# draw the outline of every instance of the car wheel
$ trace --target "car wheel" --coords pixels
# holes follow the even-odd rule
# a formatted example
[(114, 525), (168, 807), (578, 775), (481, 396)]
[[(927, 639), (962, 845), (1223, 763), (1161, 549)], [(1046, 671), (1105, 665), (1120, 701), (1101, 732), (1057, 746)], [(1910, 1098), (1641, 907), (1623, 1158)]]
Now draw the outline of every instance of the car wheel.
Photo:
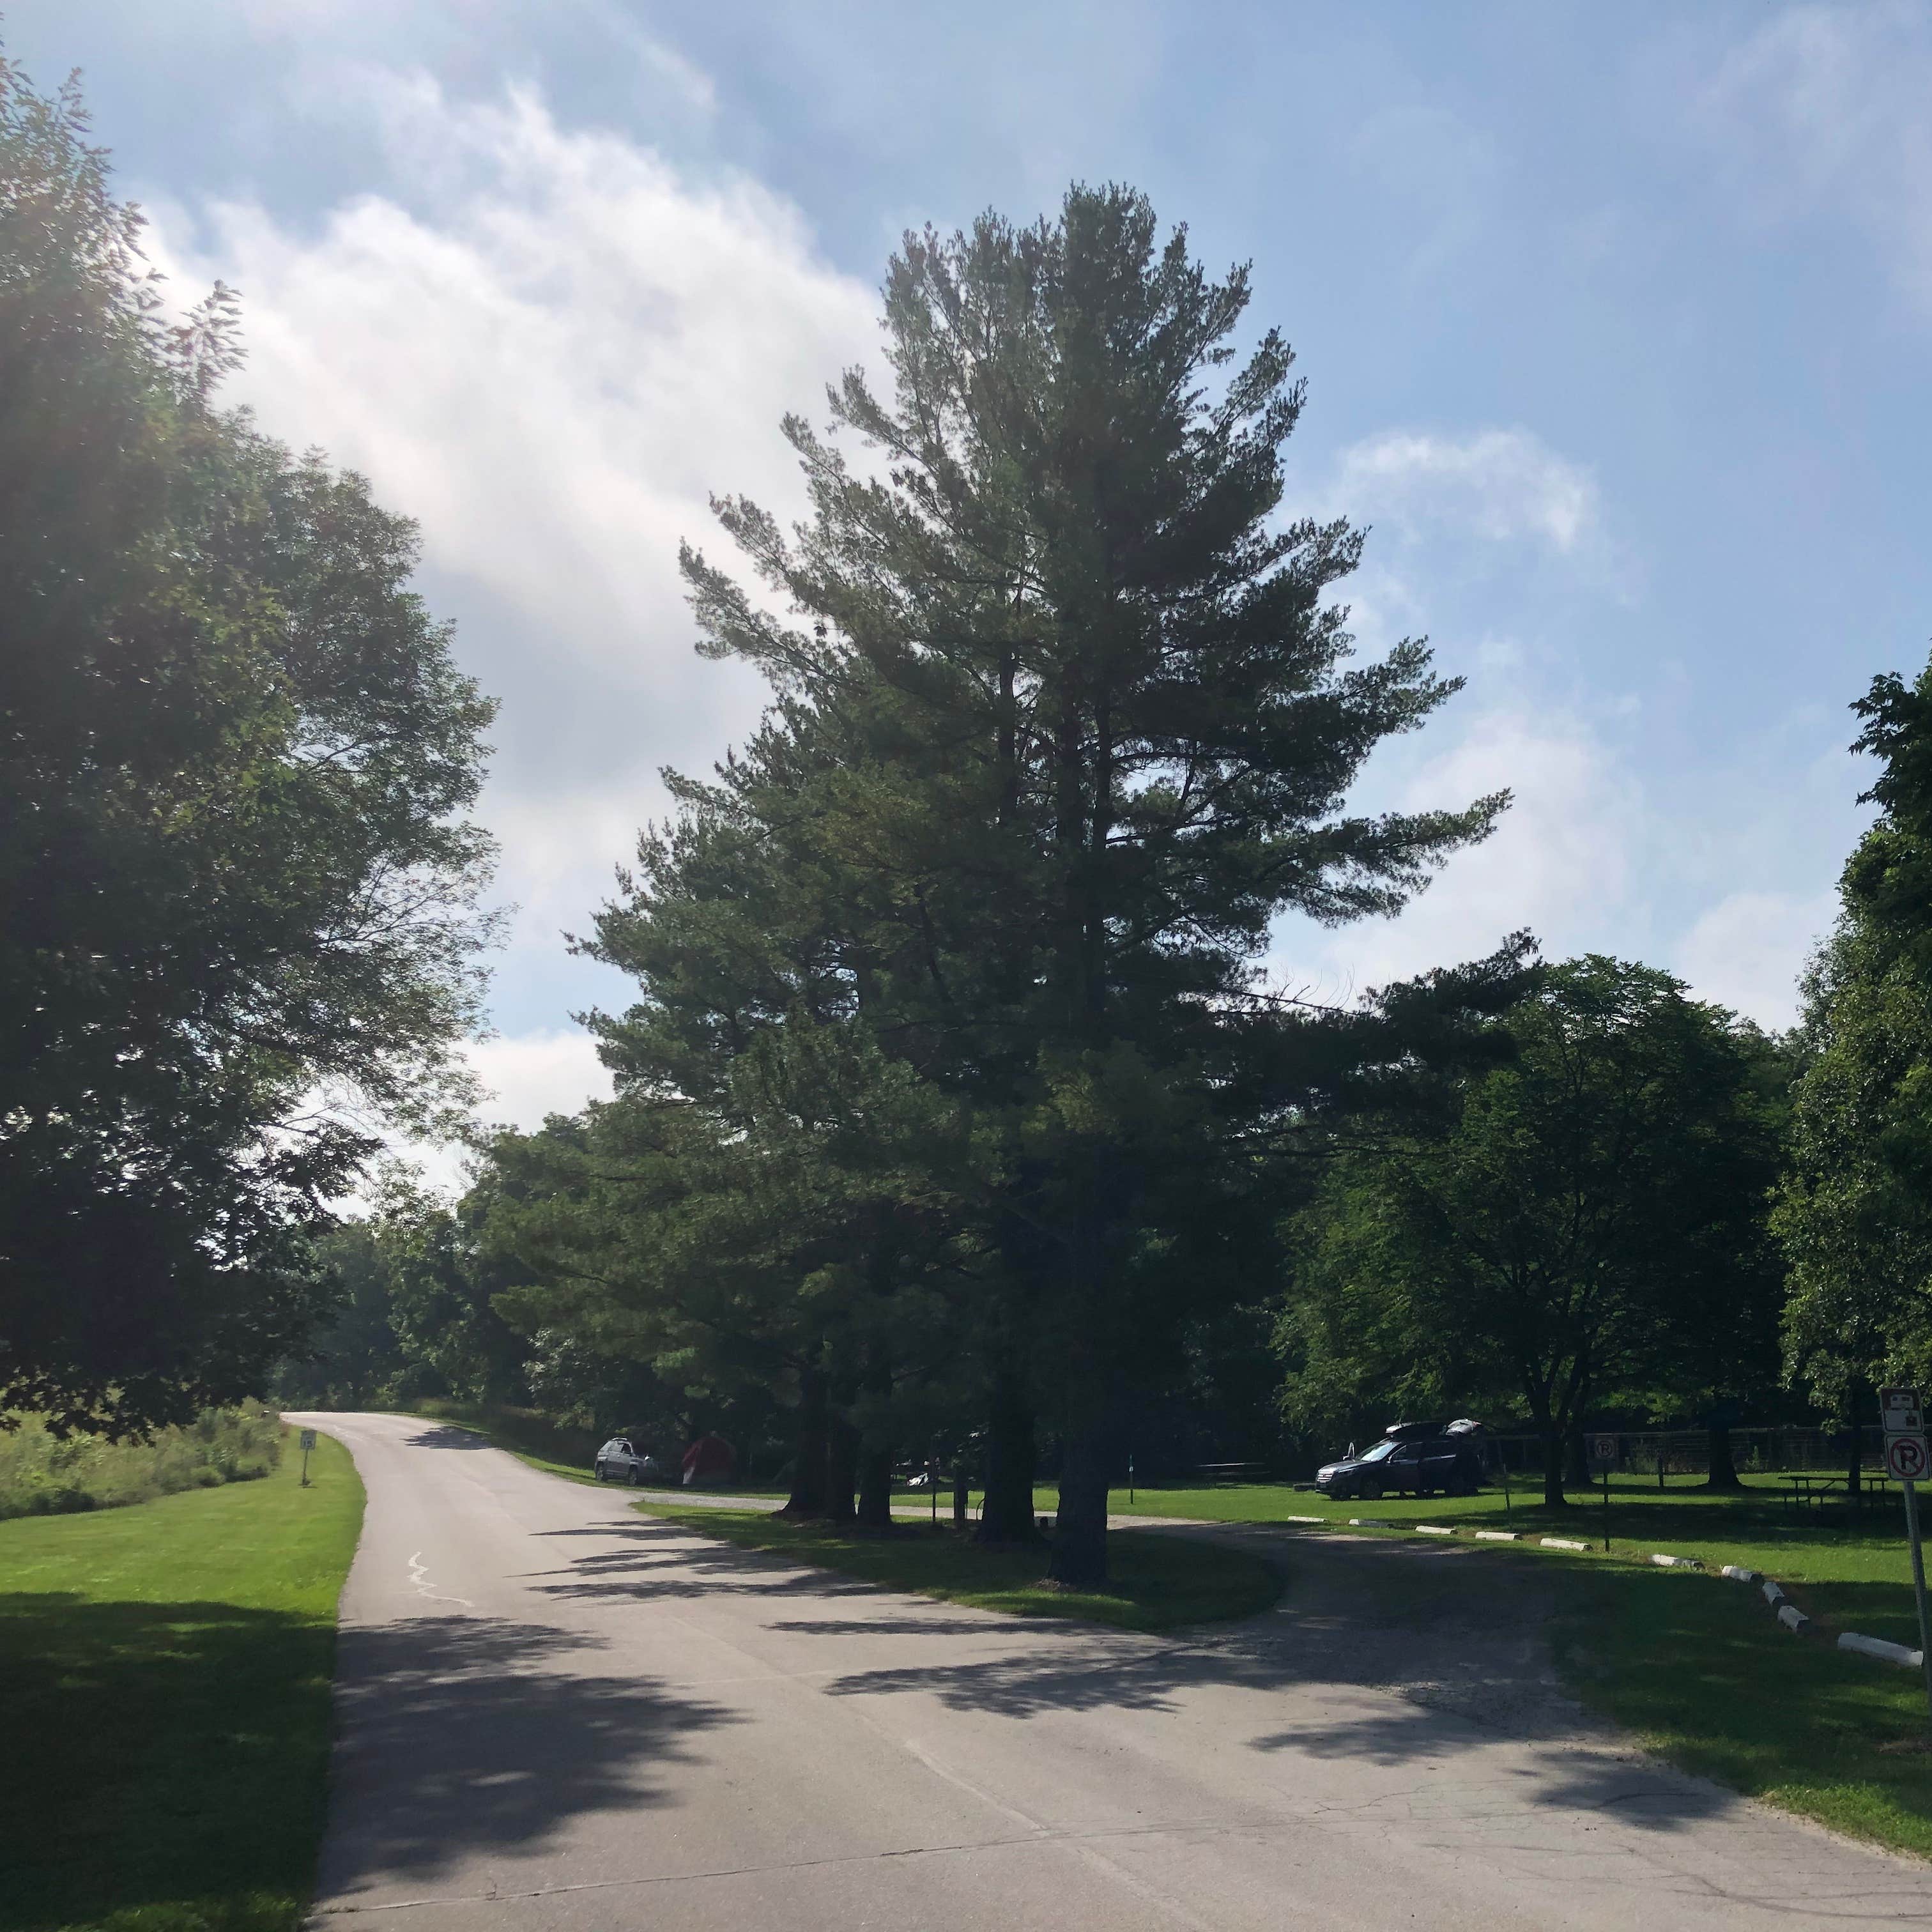
[(594, 1480), (601, 1484), (605, 1479), (604, 1466), (601, 1460), (594, 1464)]
[(629, 1481), (632, 1486), (637, 1487), (643, 1486), (645, 1480), (643, 1472), (634, 1464), (629, 1471)]

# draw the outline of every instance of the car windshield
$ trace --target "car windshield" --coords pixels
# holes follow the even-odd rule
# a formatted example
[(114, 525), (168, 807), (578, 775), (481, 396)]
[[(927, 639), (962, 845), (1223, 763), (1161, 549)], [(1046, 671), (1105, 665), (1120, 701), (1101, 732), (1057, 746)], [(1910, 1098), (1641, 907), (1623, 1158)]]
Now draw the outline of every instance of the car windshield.
[(1359, 1460), (1366, 1462), (1378, 1462), (1385, 1459), (1393, 1454), (1397, 1445), (1392, 1441), (1385, 1439), (1377, 1443), (1364, 1453)]

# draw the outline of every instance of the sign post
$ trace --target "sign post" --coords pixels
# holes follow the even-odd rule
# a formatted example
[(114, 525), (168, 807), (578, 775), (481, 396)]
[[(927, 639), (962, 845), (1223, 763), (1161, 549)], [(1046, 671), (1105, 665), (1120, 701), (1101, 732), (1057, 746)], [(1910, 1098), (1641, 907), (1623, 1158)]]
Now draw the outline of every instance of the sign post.
[(312, 1428), (303, 1428), (299, 1433), (299, 1445), (302, 1455), (302, 1463), (300, 1486), (310, 1486), (308, 1470), (309, 1455), (316, 1445), (316, 1432)]
[(1922, 1666), (1925, 1682), (1929, 1715), (1932, 1715), (1932, 1617), (1929, 1617), (1925, 1574), (1916, 1492), (1918, 1482), (1932, 1472), (1932, 1454), (1929, 1454), (1922, 1408), (1917, 1390), (1888, 1388), (1880, 1392), (1886, 1469), (1899, 1480), (1903, 1491), (1913, 1578)]
[(1616, 1454), (1616, 1438), (1612, 1434), (1598, 1434), (1592, 1438), (1592, 1458), (1598, 1465), (1602, 1474), (1604, 1507), (1604, 1549), (1607, 1554), (1610, 1547), (1610, 1472)]

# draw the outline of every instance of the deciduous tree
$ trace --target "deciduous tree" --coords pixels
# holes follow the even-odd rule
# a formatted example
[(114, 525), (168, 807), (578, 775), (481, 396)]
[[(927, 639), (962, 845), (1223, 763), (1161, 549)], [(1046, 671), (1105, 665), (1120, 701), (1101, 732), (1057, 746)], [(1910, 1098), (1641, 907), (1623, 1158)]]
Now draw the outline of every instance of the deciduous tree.
[(476, 1016), (488, 839), (462, 816), (478, 790), (491, 706), (452, 663), (449, 637), (407, 586), (417, 551), (412, 526), (377, 507), (360, 479), (284, 449), (215, 400), (219, 378), (236, 358), (233, 298), (220, 288), (184, 325), (169, 325), (140, 254), (140, 217), (116, 200), (72, 89), (48, 99), (0, 60), (0, 1406), (44, 1409), (58, 1427), (136, 1431), (259, 1388), (272, 1361), (300, 1342), (318, 1304), (305, 1244), (374, 1149), (382, 1123), (424, 1120), (464, 1091), (455, 1045)]

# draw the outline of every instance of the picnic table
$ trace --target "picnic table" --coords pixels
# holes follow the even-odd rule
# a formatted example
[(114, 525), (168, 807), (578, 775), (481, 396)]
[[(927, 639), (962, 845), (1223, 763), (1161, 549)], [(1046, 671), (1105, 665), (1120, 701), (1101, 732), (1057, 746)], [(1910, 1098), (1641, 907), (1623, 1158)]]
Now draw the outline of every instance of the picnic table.
[[(1780, 1479), (1784, 1486), (1781, 1500), (1787, 1512), (1799, 1511), (1808, 1507), (1818, 1510), (1835, 1501), (1850, 1501), (1847, 1475), (1803, 1473), (1784, 1475)], [(1865, 1470), (1860, 1474), (1860, 1496), (1869, 1490), (1882, 1491), (1896, 1480), (1887, 1472)]]

